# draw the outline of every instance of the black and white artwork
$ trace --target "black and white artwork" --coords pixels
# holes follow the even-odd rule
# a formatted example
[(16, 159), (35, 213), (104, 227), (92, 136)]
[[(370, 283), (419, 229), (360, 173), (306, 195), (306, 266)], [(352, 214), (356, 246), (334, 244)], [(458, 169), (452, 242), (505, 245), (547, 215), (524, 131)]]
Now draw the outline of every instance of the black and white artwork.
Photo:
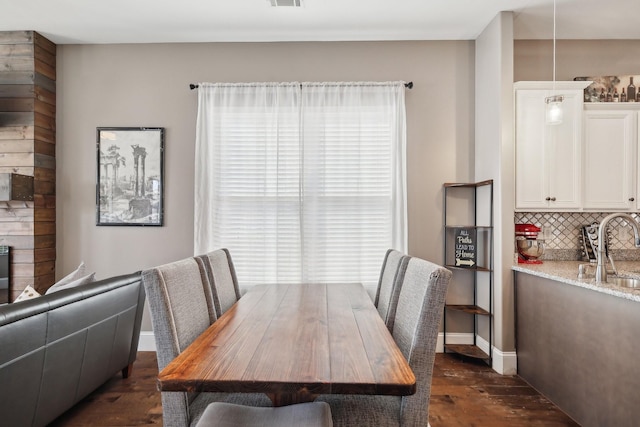
[(163, 226), (163, 173), (164, 151), (164, 128), (134, 128), (116, 127), (110, 128), (102, 127), (97, 129), (97, 225)]

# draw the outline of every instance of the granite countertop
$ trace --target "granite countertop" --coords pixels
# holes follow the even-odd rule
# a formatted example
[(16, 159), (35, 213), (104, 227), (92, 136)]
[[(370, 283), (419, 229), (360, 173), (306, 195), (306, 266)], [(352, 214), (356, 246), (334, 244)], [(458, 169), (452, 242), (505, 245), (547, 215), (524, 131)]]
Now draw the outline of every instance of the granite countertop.
[[(594, 277), (596, 265), (592, 264), (588, 265), (586, 272), (587, 279), (578, 279), (578, 266), (581, 264), (589, 264), (582, 261), (544, 261), (543, 264), (514, 264), (511, 268), (515, 271), (522, 272), (557, 281), (571, 285), (593, 290), (614, 296), (640, 302), (640, 288), (627, 288), (610, 284), (596, 284)], [(635, 277), (640, 278), (640, 262), (636, 261), (619, 261), (615, 263), (620, 276)]]

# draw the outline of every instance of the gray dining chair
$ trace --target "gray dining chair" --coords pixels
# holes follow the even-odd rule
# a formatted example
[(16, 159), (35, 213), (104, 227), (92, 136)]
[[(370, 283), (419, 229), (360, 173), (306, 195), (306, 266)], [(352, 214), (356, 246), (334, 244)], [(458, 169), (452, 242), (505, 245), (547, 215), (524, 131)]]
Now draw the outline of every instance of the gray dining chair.
[(310, 402), (272, 408), (251, 407), (226, 403), (213, 403), (208, 406), (196, 427), (333, 427), (331, 411), (329, 405), (324, 402)]
[[(217, 319), (213, 304), (212, 294), (206, 276), (206, 271), (200, 268), (195, 258), (188, 258), (146, 270), (142, 273), (143, 283), (149, 304), (157, 354), (158, 367), (160, 371), (177, 356)], [(271, 402), (265, 394), (161, 392), (163, 416), (163, 424), (168, 427), (185, 427), (194, 426), (210, 403), (220, 401), (257, 406), (271, 406)]]
[(395, 319), (395, 314), (403, 278), (406, 268), (406, 262), (409, 258), (401, 252), (393, 249), (388, 249), (384, 258), (381, 270), (376, 294), (374, 304), (390, 332), (392, 332)]
[(373, 395), (322, 395), (317, 399), (330, 404), (335, 427), (369, 426), (374, 427), (419, 427), (428, 426), (428, 412), (438, 331), (442, 316), (447, 289), (451, 276), (450, 271), (436, 264), (414, 257), (409, 257), (398, 301), (394, 328), (392, 335), (401, 351), (409, 363), (416, 377), (416, 391), (414, 395), (401, 397)]
[(208, 282), (212, 290), (213, 301), (217, 316), (219, 317), (231, 307), (241, 296), (235, 270), (230, 253), (225, 247), (196, 257), (206, 271)]

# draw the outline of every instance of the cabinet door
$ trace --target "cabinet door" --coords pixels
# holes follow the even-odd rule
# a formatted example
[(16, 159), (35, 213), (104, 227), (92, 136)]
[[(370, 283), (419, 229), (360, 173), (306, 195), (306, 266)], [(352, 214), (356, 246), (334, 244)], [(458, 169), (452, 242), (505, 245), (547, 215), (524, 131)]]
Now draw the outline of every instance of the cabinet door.
[(515, 154), (516, 160), (515, 164), (516, 184), (516, 208), (525, 209), (540, 209), (547, 208), (548, 203), (545, 199), (548, 194), (548, 176), (547, 165), (545, 161), (545, 139), (544, 124), (545, 112), (544, 99), (547, 90), (518, 90), (516, 94), (516, 135)]
[(600, 111), (592, 110), (584, 112), (584, 207), (588, 209), (609, 210), (629, 210), (635, 208), (635, 176), (636, 154), (636, 111)]
[(545, 123), (545, 98), (551, 94), (549, 90), (518, 90), (516, 96), (516, 209), (549, 210), (578, 210), (581, 205), (580, 189), (581, 175), (580, 155), (581, 151), (581, 123), (582, 91), (569, 91), (565, 93), (563, 104), (564, 116), (562, 124), (550, 126)]
[(557, 125), (544, 125), (547, 136), (546, 153), (546, 159), (548, 163), (549, 177), (549, 192), (550, 202), (549, 207), (555, 209), (579, 209), (581, 205), (581, 190), (582, 176), (581, 171), (582, 119), (583, 91), (564, 93), (562, 105), (564, 116), (562, 123)]

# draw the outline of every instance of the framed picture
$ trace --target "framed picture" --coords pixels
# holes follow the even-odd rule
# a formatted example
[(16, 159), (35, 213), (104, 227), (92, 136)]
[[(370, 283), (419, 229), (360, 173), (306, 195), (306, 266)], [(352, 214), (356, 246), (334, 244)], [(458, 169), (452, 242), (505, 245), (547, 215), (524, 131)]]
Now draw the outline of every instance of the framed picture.
[(164, 128), (98, 127), (97, 132), (97, 150), (96, 225), (129, 226), (163, 226), (164, 149)]

